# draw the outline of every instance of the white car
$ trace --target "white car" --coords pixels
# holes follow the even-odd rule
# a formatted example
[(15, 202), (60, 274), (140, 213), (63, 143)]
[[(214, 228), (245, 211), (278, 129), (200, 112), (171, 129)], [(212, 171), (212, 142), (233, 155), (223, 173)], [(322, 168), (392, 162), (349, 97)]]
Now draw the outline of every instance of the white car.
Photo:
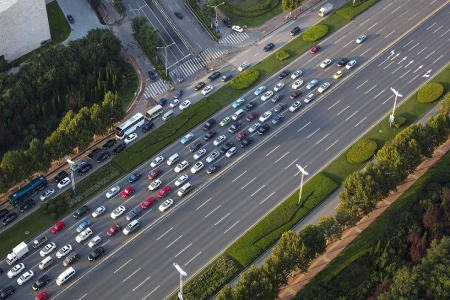
[(71, 252), (72, 250), (72, 246), (69, 244), (68, 244), (64, 246), (60, 249), (59, 250), (56, 254), (57, 259), (58, 258), (61, 258), (65, 256)]
[(243, 71), (247, 69), (250, 65), (246, 60), (245, 62), (244, 62), (238, 67), (238, 71), (242, 72)]
[(295, 79), (294, 80), (301, 76), (302, 74), (302, 70), (298, 70), (296, 71), (291, 75), (291, 79)]
[(232, 31), (233, 30), (237, 32), (242, 33), (244, 31), (243, 28), (237, 25), (233, 25), (232, 27)]
[(207, 152), (206, 149), (202, 148), (203, 149), (200, 149), (195, 153), (193, 157), (195, 160), (199, 160), (200, 159), (204, 156), (205, 156)]
[(347, 63), (346, 68), (346, 69), (350, 70), (351, 69), (355, 66), (357, 62), (355, 61), (357, 60), (351, 60)]
[(367, 37), (367, 36), (363, 34), (361, 35), (356, 39), (356, 43), (359, 44), (365, 41)]
[(179, 105), (180, 104), (180, 100), (179, 99), (175, 99), (168, 105), (172, 108), (173, 108)]
[(272, 115), (271, 111), (268, 111), (266, 112), (260, 116), (259, 120), (260, 122), (264, 122), (269, 119)]
[(40, 196), (40, 200), (43, 201), (44, 201), (50, 197), (55, 193), (55, 190), (52, 188), (48, 188), (50, 189), (45, 190), (43, 194)]
[(220, 151), (218, 150), (214, 150), (214, 151), (210, 153), (210, 155), (206, 158), (206, 162), (211, 163), (218, 159), (220, 155)]
[(93, 231), (88, 227), (79, 234), (76, 238), (76, 242), (79, 243), (83, 242), (85, 240), (93, 234)]
[(226, 153), (226, 157), (229, 158), (233, 156), (237, 151), (237, 148), (235, 147), (233, 147), (229, 149)]
[(88, 244), (88, 247), (91, 248), (92, 248), (100, 243), (103, 240), (98, 236), (96, 236), (90, 240)]
[(295, 82), (291, 85), (292, 89), (298, 89), (303, 85), (304, 81), (301, 79), (296, 79), (298, 80), (294, 81)]
[(325, 68), (329, 66), (332, 62), (331, 59), (328, 58), (324, 60), (320, 65), (321, 68)]
[(218, 146), (223, 143), (226, 139), (226, 136), (225, 135), (221, 135), (215, 139), (213, 143), (214, 146)]
[(184, 161), (183, 161), (178, 164), (177, 165), (174, 170), (176, 173), (180, 173), (181, 172), (190, 165), (189, 164), (185, 159)]
[(148, 189), (152, 191), (157, 189), (162, 185), (162, 181), (158, 179), (156, 180), (155, 180), (149, 185)]
[(157, 167), (158, 166), (164, 162), (164, 158), (163, 156), (159, 156), (157, 157), (151, 162), (150, 166), (153, 168)]
[(119, 186), (115, 186), (111, 188), (106, 194), (106, 198), (109, 199), (110, 199), (119, 193), (121, 189), (120, 188)]
[(289, 111), (294, 112), (298, 110), (298, 108), (299, 110), (301, 106), (301, 102), (299, 101), (294, 102), (291, 106), (290, 105)]
[(166, 211), (169, 208), (173, 205), (173, 201), (172, 199), (168, 199), (166, 200), (159, 206), (159, 210), (162, 212)]
[(33, 271), (30, 270), (26, 272), (21, 275), (17, 280), (17, 284), (20, 285), (21, 285), (26, 282), (30, 280), (34, 275)]
[(213, 89), (213, 86), (211, 85), (207, 85), (201, 92), (202, 95), (206, 95), (210, 93)]
[(26, 268), (25, 267), (23, 263), (20, 263), (14, 266), (14, 267), (9, 270), (7, 274), (8, 278), (12, 278), (18, 275), (22, 271)]
[(65, 187), (70, 184), (71, 180), (70, 181), (69, 177), (67, 177), (63, 178), (60, 182), (59, 180), (57, 187), (60, 189), (64, 188)]
[(118, 206), (111, 214), (111, 218), (114, 219), (115, 219), (122, 215), (126, 210), (126, 208), (122, 205)]
[(200, 161), (198, 162), (192, 167), (190, 171), (191, 171), (191, 173), (195, 174), (199, 172), (204, 166), (203, 162)]
[(95, 218), (104, 213), (106, 209), (104, 206), (102, 206), (98, 207), (92, 214), (92, 217)]
[(184, 175), (179, 176), (175, 182), (175, 186), (179, 186), (181, 185), (189, 179), (189, 176), (186, 174), (182, 174)]
[(318, 88), (318, 92), (321, 93), (325, 92), (331, 85), (329, 82), (325, 82)]
[(48, 244), (43, 248), (41, 249), (40, 254), (41, 257), (44, 257), (49, 254), (56, 248), (56, 244), (52, 242)]
[(308, 103), (315, 99), (315, 94), (311, 93), (309, 93), (305, 98), (304, 102), (307, 103)]
[(271, 98), (273, 95), (274, 94), (273, 91), (270, 90), (266, 92), (261, 96), (261, 100), (264, 101), (265, 101)]
[(191, 104), (190, 100), (187, 100), (183, 101), (183, 102), (179, 104), (179, 108), (181, 111), (188, 108)]
[(137, 139), (138, 136), (137, 133), (131, 133), (133, 134), (129, 134), (124, 140), (124, 143), (127, 144), (131, 143), (132, 142)]
[(261, 125), (261, 124), (257, 122), (253, 124), (248, 130), (249, 133), (253, 133), (257, 131)]
[(280, 83), (277, 83), (273, 89), (275, 92), (279, 91), (284, 87), (284, 83), (282, 82), (278, 82)]

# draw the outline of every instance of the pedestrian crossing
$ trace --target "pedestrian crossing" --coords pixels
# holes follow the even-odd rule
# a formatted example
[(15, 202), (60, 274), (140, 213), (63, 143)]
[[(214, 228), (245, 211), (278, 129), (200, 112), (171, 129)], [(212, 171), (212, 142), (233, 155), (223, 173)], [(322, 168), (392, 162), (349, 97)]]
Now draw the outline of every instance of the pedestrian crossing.
[(220, 39), (219, 43), (223, 45), (234, 45), (239, 44), (248, 39), (249, 37), (249, 35), (248, 34), (244, 32), (240, 33), (236, 32), (233, 32), (224, 38)]
[(157, 101), (157, 96), (169, 90), (169, 83), (166, 81), (162, 79), (158, 79), (157, 81), (152, 83), (149, 81), (147, 81), (147, 86), (144, 92), (144, 97), (147, 98), (153, 98)]

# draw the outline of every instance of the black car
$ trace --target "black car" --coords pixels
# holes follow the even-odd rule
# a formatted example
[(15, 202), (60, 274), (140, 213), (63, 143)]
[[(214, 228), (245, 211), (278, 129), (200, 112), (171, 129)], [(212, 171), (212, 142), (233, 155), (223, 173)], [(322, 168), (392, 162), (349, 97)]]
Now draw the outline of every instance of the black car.
[(92, 165), (90, 163), (86, 163), (79, 167), (78, 172), (77, 172), (79, 176), (81, 176), (87, 173), (92, 169)]
[(232, 28), (232, 24), (230, 19), (229, 18), (225, 18), (224, 17), (223, 22), (226, 26), (230, 28), (231, 26)]
[(182, 95), (183, 94), (183, 90), (181, 89), (179, 89), (175, 91), (174, 96), (175, 99), (179, 99)]
[(287, 104), (284, 102), (280, 102), (282, 103), (277, 104), (274, 109), (275, 114), (276, 113), (279, 112), (283, 110), (287, 107)]
[(148, 71), (149, 80), (152, 82), (156, 82), (157, 81), (157, 77), (155, 73), (152, 71)]
[(290, 74), (290, 70), (285, 70), (281, 72), (278, 76), (279, 79), (283, 79), (284, 78)]
[(290, 31), (290, 35), (293, 36), (299, 33), (300, 33), (301, 30), (300, 27), (297, 26), (295, 27)]
[(208, 120), (208, 121), (204, 123), (203, 128), (205, 131), (209, 130), (215, 126), (217, 122), (216, 121), (216, 120), (212, 118)]
[(201, 90), (206, 84), (204, 83), (206, 82), (199, 82), (196, 86), (195, 84), (194, 90), (197, 91)]
[(235, 146), (234, 142), (229, 142), (227, 143), (221, 147), (220, 152), (225, 153), (230, 149)]
[(2, 299), (2, 300), (7, 298), (12, 295), (15, 291), (14, 287), (13, 286), (9, 286), (1, 290), (0, 291), (0, 299)]
[(12, 222), (16, 219), (18, 218), (18, 217), (17, 213), (14, 212), (9, 214), (3, 219), (2, 224), (5, 226)]
[(103, 145), (103, 149), (105, 149), (105, 150), (110, 148), (115, 145), (117, 141), (114, 139), (110, 139)]
[(88, 259), (89, 261), (93, 261), (97, 259), (103, 255), (105, 251), (103, 247), (98, 247), (89, 254)]
[(298, 98), (301, 94), (301, 91), (300, 91), (296, 90), (298, 91), (293, 91), (290, 95), (290, 99), (294, 100), (294, 99)]
[(275, 46), (274, 43), (270, 43), (266, 45), (263, 49), (263, 50), (267, 52), (268, 51), (272, 50), (274, 47)]
[(25, 201), (24, 202), (20, 207), (20, 209), (19, 207), (21, 213), (24, 213), (35, 206), (36, 204), (36, 203), (33, 199), (29, 199)]
[(183, 19), (183, 15), (179, 12), (174, 12), (175, 16), (179, 19)]
[(102, 150), (103, 149), (96, 147), (98, 148), (94, 148), (88, 155), (89, 158), (91, 159), (97, 156)]
[(67, 18), (70, 24), (74, 24), (74, 20), (73, 16), (69, 14), (68, 16), (67, 14)]
[(221, 73), (218, 71), (213, 72), (209, 77), (208, 75), (208, 78), (211, 82), (220, 77)]
[(217, 164), (213, 164), (207, 169), (207, 173), (210, 174), (216, 173), (220, 168), (221, 167)]
[(232, 75), (229, 73), (226, 74), (221, 77), (221, 81), (224, 82), (225, 82), (231, 79)]
[(110, 153), (108, 151), (104, 151), (106, 152), (102, 152), (97, 158), (96, 161), (97, 163), (101, 163), (106, 160), (110, 157)]
[(8, 209), (4, 208), (5, 209), (0, 209), (0, 219), (4, 218), (7, 214), (8, 216)]
[(338, 67), (342, 67), (346, 65), (349, 61), (349, 59), (347, 58), (342, 58), (337, 64)]
[(274, 116), (276, 117), (272, 120), (272, 124), (276, 125), (280, 123), (284, 118), (284, 116), (280, 114), (281, 115)]
[(243, 138), (245, 139), (241, 141), (240, 146), (243, 148), (247, 147), (249, 145), (253, 142), (253, 138), (251, 137), (245, 137), (247, 138)]
[(89, 211), (89, 207), (86, 205), (84, 205), (82, 206), (73, 213), (73, 217), (76, 219), (78, 219)]
[(241, 123), (239, 121), (235, 121), (235, 123), (234, 121), (230, 127), (229, 127), (228, 131), (231, 133), (236, 133), (241, 127)]
[(126, 149), (126, 145), (124, 144), (120, 144), (113, 149), (113, 154), (116, 155)]
[(256, 101), (250, 101), (245, 107), (246, 110), (249, 111), (253, 109), (253, 108), (257, 106), (257, 105)]
[(50, 282), (50, 277), (47, 275), (42, 275), (32, 286), (33, 290), (37, 291), (38, 290), (40, 289)]
[(78, 260), (79, 258), (79, 254), (75, 252), (76, 253), (71, 254), (67, 257), (65, 259), (63, 263), (64, 266), (66, 267), (72, 264)]
[(64, 171), (59, 172), (55, 177), (55, 182), (57, 183), (66, 177), (68, 177), (68, 173), (67, 172), (63, 170)]
[(216, 131), (212, 130), (208, 132), (207, 132), (204, 137), (204, 140), (207, 141), (214, 137), (217, 134)]
[(142, 132), (145, 133), (147, 132), (154, 127), (154, 124), (152, 122), (148, 122), (144, 124), (141, 129)]
[(263, 135), (269, 131), (270, 130), (270, 126), (267, 124), (262, 125), (258, 130), (258, 133), (259, 135)]
[(283, 94), (281, 93), (276, 93), (273, 97), (271, 101), (274, 103), (278, 102), (279, 101), (283, 98)]
[(196, 151), (202, 147), (202, 143), (198, 141), (193, 143), (189, 146), (189, 151), (192, 153)]

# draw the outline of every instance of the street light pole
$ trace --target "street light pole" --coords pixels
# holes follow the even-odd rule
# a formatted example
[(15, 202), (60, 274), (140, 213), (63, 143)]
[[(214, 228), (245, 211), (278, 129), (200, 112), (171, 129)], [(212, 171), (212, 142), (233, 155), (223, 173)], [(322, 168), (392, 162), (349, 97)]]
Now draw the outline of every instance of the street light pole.
[(218, 33), (218, 23), (219, 25), (218, 18), (217, 7), (226, 3), (224, 2), (221, 3), (216, 5), (208, 5), (208, 7), (211, 7), (215, 9), (216, 18), (215, 21), (216, 30)]
[(391, 87), (391, 91), (395, 94), (394, 106), (393, 107), (392, 114), (391, 114), (389, 119), (390, 125), (391, 128), (393, 123), (395, 119), (395, 110), (398, 96), (399, 97), (403, 97), (398, 91)]
[(76, 162), (72, 160), (67, 156), (65, 156), (65, 160), (69, 163), (70, 167), (71, 175), (71, 182), (72, 184), (73, 196), (76, 196), (76, 192), (75, 181), (73, 167), (76, 163)]
[(187, 274), (177, 263), (173, 263), (173, 266), (176, 268), (180, 275), (180, 290), (178, 294), (178, 298), (181, 300), (183, 300), (183, 290), (182, 292), (183, 286), (183, 276), (187, 276)]
[(168, 74), (167, 75), (168, 71), (167, 62), (168, 62), (167, 57), (167, 48), (175, 44), (175, 42), (172, 43), (166, 46), (162, 47), (157, 47), (157, 49), (163, 49), (164, 47), (165, 51), (165, 62), (166, 78)]
[(298, 204), (299, 206), (301, 202), (302, 190), (304, 177), (305, 175), (309, 175), (310, 174), (303, 169), (305, 168), (303, 168), (298, 164), (296, 164), (297, 167), (300, 171), (302, 173), (300, 186), (299, 191), (299, 195)]

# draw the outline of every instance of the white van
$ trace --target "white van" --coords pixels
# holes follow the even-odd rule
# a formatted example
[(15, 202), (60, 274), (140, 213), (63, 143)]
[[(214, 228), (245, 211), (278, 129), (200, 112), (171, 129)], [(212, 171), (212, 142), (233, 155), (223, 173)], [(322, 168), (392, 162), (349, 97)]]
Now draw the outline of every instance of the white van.
[(51, 256), (48, 256), (39, 263), (39, 269), (43, 270), (47, 268), (48, 266), (52, 265), (54, 261), (53, 260)]
[(189, 193), (192, 189), (192, 186), (189, 182), (187, 183), (181, 187), (178, 191), (178, 195), (181, 197), (182, 197)]
[(179, 160), (179, 155), (176, 153), (174, 154), (170, 157), (169, 158), (167, 161), (167, 165), (169, 165), (169, 166), (175, 163)]
[(235, 114), (232, 115), (232, 118), (234, 121), (238, 120), (243, 117), (245, 113), (243, 109), (240, 109), (236, 111)]
[(168, 120), (174, 116), (174, 114), (173, 110), (170, 110), (164, 114), (162, 118), (163, 121), (167, 121)]
[(75, 276), (76, 272), (72, 267), (69, 267), (69, 268), (58, 276), (56, 280), (57, 285), (60, 286), (62, 285), (73, 277)]
[(140, 226), (140, 222), (139, 224), (138, 220), (134, 220), (128, 224), (123, 230), (124, 235), (128, 235), (129, 234), (139, 227)]

